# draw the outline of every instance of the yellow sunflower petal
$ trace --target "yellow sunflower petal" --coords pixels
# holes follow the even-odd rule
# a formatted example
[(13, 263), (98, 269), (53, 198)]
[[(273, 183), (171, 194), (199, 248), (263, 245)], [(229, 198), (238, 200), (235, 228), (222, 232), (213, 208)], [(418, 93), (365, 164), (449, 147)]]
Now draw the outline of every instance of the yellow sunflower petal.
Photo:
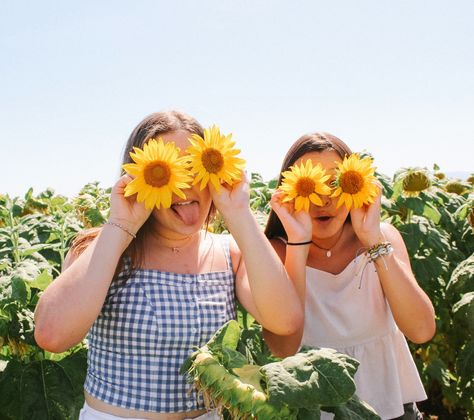
[(318, 206), (322, 206), (323, 204), (323, 203), (321, 199), (318, 195), (313, 193), (309, 196), (309, 200), (313, 203)]

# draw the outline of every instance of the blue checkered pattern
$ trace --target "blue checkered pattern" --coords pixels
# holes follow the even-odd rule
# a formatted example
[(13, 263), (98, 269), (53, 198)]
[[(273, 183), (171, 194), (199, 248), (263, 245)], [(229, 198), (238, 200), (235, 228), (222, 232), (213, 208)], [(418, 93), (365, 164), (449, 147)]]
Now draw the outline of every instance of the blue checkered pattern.
[(129, 279), (123, 282), (123, 272), (113, 281), (101, 312), (89, 333), (88, 369), (84, 389), (94, 397), (112, 405), (138, 410), (166, 413), (188, 411), (204, 408), (203, 400), (193, 391), (189, 392), (192, 386), (178, 373), (181, 365), (195, 347), (203, 346), (221, 325), (235, 317), (235, 288), (227, 236), (219, 235), (228, 261), (228, 271), (199, 274), (180, 274), (144, 269), (135, 270)]

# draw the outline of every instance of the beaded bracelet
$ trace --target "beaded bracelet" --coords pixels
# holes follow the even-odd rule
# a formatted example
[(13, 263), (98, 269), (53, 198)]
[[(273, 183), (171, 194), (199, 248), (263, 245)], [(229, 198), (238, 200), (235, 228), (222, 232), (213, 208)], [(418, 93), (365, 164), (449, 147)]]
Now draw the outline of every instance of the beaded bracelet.
[(119, 228), (131, 236), (135, 239), (136, 239), (136, 234), (135, 234), (130, 231), (125, 227), (120, 224), (114, 222), (108, 221), (104, 224), (108, 224)]
[(370, 261), (371, 262), (375, 261), (378, 258), (382, 256), (382, 257), (390, 254), (394, 251), (393, 247), (391, 243), (387, 241), (388, 242), (382, 242), (375, 245), (368, 249), (367, 253)]

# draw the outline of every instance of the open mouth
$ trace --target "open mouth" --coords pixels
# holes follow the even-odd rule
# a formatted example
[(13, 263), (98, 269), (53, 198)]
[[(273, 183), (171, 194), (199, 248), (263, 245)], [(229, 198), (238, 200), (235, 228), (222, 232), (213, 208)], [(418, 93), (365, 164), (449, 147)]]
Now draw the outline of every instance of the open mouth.
[(318, 216), (314, 218), (317, 219), (315, 220), (322, 222), (326, 222), (332, 219), (332, 216)]
[(183, 201), (174, 203), (171, 205), (171, 209), (174, 213), (184, 224), (188, 225), (192, 225), (196, 223), (199, 219), (199, 202), (195, 200), (189, 200), (187, 201)]

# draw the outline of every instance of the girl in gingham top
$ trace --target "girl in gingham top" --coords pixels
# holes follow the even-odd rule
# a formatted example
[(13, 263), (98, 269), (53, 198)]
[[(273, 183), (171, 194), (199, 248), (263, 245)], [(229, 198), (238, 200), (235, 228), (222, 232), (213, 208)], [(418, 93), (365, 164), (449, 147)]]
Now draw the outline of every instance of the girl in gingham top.
[[(263, 234), (249, 208), (249, 187), (246, 178), (232, 187), (223, 185), (219, 194), (211, 185), (201, 191), (198, 185), (185, 190), (186, 200), (173, 195), (171, 208), (148, 210), (133, 197), (124, 198), (124, 189), (133, 178), (124, 174), (112, 189), (109, 222), (99, 229), (86, 232), (76, 240), (66, 259), (62, 274), (46, 289), (37, 306), (35, 337), (39, 345), (52, 352), (62, 352), (81, 341), (89, 333), (88, 371), (85, 386), (85, 403), (80, 419), (105, 419), (126, 418), (161, 419), (212, 418), (215, 414), (206, 414), (203, 402), (196, 394), (188, 392), (191, 387), (179, 373), (180, 366), (194, 348), (203, 345), (222, 324), (235, 317), (235, 298), (267, 329), (280, 336), (294, 333), (303, 323), (302, 307), (295, 289), (277, 255)], [(125, 149), (123, 163), (130, 162), (129, 152), (135, 147), (142, 148), (150, 139), (160, 137), (166, 142), (173, 142), (182, 150), (186, 150), (192, 133), (203, 136), (203, 129), (195, 119), (175, 111), (152, 114), (143, 120), (132, 133)], [(231, 235), (213, 235), (204, 229), (215, 209), (223, 216)]]

